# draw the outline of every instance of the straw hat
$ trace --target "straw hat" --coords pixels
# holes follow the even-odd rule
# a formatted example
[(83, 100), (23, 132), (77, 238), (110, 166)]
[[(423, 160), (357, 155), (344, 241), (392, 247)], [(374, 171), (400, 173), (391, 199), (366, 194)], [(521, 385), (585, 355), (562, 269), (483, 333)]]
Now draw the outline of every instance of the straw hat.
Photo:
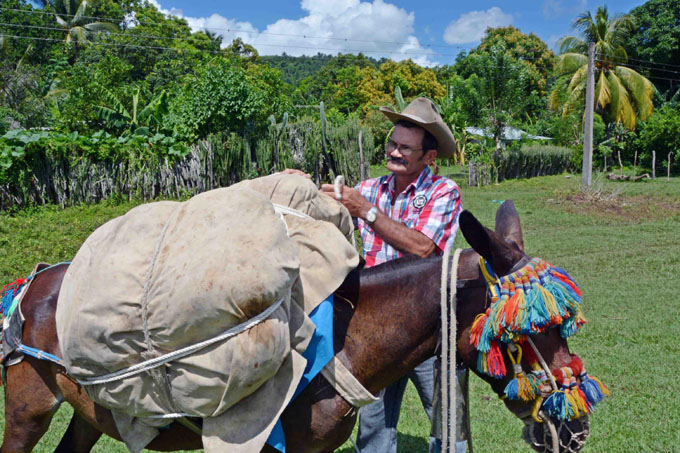
[(436, 107), (432, 101), (423, 97), (418, 97), (411, 102), (401, 113), (395, 112), (391, 107), (381, 107), (380, 110), (386, 117), (394, 123), (403, 120), (416, 124), (431, 133), (437, 141), (438, 145), (438, 157), (452, 157), (456, 148), (456, 142), (454, 137), (448, 126), (443, 121)]

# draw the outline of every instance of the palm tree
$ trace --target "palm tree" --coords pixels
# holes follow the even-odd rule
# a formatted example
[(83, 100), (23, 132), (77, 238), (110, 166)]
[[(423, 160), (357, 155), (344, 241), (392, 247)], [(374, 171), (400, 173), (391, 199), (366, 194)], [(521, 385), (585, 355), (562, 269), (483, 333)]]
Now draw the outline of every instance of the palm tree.
[(90, 42), (92, 35), (97, 32), (114, 32), (118, 30), (117, 26), (111, 23), (105, 22), (90, 22), (91, 17), (86, 16), (86, 12), (88, 5), (88, 0), (56, 0), (49, 3), (54, 10), (54, 15), (57, 22), (64, 31), (66, 35), (65, 41), (67, 44), (73, 42), (77, 45), (82, 46)]
[(620, 123), (630, 130), (635, 130), (637, 118), (644, 121), (652, 114), (654, 87), (648, 79), (625, 65), (628, 59), (623, 43), (635, 24), (631, 15), (615, 15), (610, 17), (606, 6), (599, 6), (594, 18), (589, 11), (582, 14), (574, 21), (573, 28), (580, 32), (581, 37), (567, 36), (560, 40), (560, 55), (556, 67), (557, 73), (564, 75), (558, 81), (550, 97), (550, 109), (562, 108), (563, 117), (576, 110), (582, 108), (587, 76), (587, 60), (586, 53), (590, 42), (595, 43), (596, 63), (595, 110), (602, 116), (606, 123)]

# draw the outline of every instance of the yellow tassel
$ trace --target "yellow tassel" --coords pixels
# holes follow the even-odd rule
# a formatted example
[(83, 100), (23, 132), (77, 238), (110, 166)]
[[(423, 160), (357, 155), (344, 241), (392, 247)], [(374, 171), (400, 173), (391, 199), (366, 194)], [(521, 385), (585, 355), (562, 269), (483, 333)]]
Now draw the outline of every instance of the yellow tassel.
[(579, 412), (583, 415), (587, 415), (589, 411), (588, 410), (586, 403), (576, 389), (570, 389), (570, 393), (573, 398), (575, 402)]
[(589, 375), (590, 379), (592, 379), (596, 381), (600, 386), (602, 392), (605, 396), (609, 396), (610, 394), (610, 392), (608, 388), (597, 378), (593, 376)]
[(538, 289), (541, 293), (544, 302), (550, 317), (551, 324), (555, 324), (562, 321), (557, 304), (553, 295), (548, 292), (543, 286), (538, 286)]
[[(576, 402), (574, 397), (571, 392), (567, 389), (568, 390), (564, 392), (566, 397), (567, 403), (569, 406), (571, 415), (570, 420), (576, 419), (580, 417), (581, 415), (579, 412), (579, 408), (577, 402)], [(582, 414), (586, 416), (586, 413)]]

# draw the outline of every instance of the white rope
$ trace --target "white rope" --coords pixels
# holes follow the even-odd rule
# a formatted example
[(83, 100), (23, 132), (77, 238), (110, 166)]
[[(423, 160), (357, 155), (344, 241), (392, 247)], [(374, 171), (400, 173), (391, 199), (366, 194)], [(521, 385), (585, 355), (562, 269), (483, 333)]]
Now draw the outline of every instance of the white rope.
[[(443, 256), (442, 267), (440, 295), (442, 343), (441, 372), (441, 377), (442, 435), (442, 443), (441, 452), (446, 453), (450, 451), (450, 445), (455, 445), (457, 428), (456, 400), (457, 396), (455, 388), (457, 376), (456, 371), (456, 345), (457, 331), (456, 308), (456, 285), (458, 265), (461, 249), (456, 249), (453, 258), (453, 264), (450, 274), (448, 270), (449, 266), (450, 249), (446, 249)], [(451, 317), (450, 328), (448, 320), (449, 312)], [(451, 291), (448, 293), (449, 280)], [(447, 302), (447, 293), (450, 294)], [(451, 410), (455, 411), (452, 417)]]
[(173, 419), (189, 417), (196, 417), (196, 415), (189, 414), (185, 413), (168, 413), (170, 414), (165, 414), (151, 415), (142, 417), (140, 418), (157, 419)]
[(550, 381), (553, 391), (557, 391), (558, 389), (557, 385), (551, 372), (548, 366), (537, 347), (535, 345), (532, 339), (527, 335), (527, 340), (538, 358), (541, 365)]
[[(553, 391), (558, 391), (558, 388), (551, 371), (532, 339), (527, 335), (527, 340), (535, 353), (550, 382)], [(549, 416), (546, 416), (541, 410), (538, 415), (546, 424), (551, 434), (552, 444), (552, 452), (559, 453), (560, 449), (559, 438), (556, 428)]]
[(267, 318), (281, 305), (285, 298), (281, 298), (265, 310), (247, 321), (231, 328), (219, 335), (210, 339), (194, 344), (178, 350), (140, 363), (132, 366), (106, 375), (78, 380), (78, 383), (84, 386), (91, 385), (102, 384), (119, 380), (132, 376), (186, 356), (198, 351), (213, 344), (234, 336), (257, 325)]
[(343, 175), (339, 175), (335, 178), (334, 183), (334, 191), (336, 200), (341, 201), (343, 197), (342, 196), (343, 187), (345, 182), (345, 179)]
[(539, 414), (544, 421), (547, 425), (549, 430), (552, 441), (552, 453), (559, 453), (560, 449), (559, 435), (558, 434), (555, 426), (552, 422), (548, 416), (547, 416), (541, 411)]
[(280, 205), (275, 203), (272, 203), (276, 213), (281, 214), (288, 214), (296, 216), (301, 218), (315, 220), (314, 218), (300, 211), (294, 209), (287, 206)]

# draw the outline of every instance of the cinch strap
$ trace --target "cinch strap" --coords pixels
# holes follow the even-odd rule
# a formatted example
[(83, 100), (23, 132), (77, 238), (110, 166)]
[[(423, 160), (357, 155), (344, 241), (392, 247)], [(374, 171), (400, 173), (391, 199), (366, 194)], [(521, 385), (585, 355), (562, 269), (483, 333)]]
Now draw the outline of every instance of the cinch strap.
[(353, 406), (359, 408), (378, 400), (374, 395), (370, 393), (342, 363), (335, 355), (321, 371), (321, 373), (326, 379), (345, 400)]

